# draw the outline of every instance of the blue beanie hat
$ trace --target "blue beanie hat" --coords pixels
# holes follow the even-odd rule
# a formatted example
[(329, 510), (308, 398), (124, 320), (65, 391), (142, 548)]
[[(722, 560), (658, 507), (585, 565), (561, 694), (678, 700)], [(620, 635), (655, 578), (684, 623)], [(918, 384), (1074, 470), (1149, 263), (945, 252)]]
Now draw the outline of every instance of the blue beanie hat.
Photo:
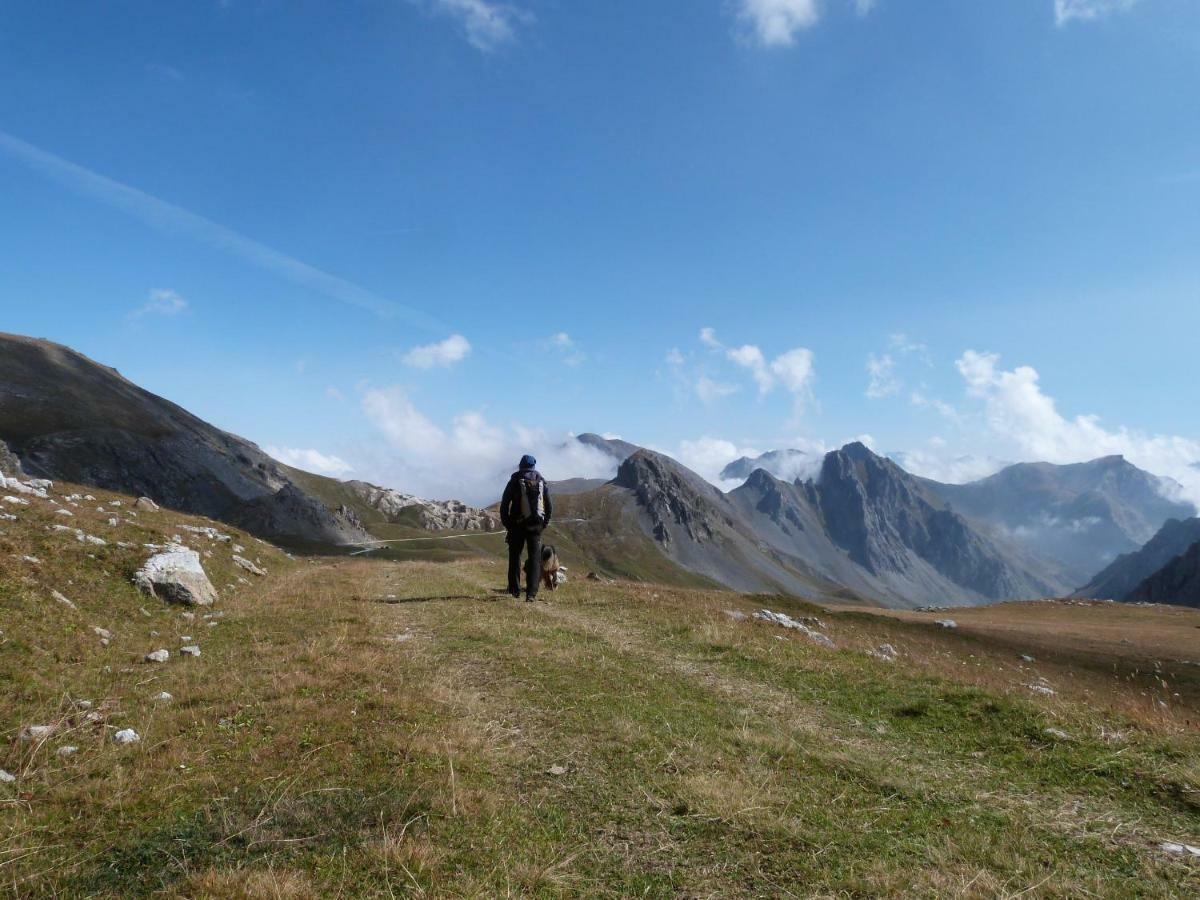
[(536, 460), (532, 455), (526, 454), (520, 459), (519, 468), (523, 470), (526, 469), (532, 469), (536, 467)]

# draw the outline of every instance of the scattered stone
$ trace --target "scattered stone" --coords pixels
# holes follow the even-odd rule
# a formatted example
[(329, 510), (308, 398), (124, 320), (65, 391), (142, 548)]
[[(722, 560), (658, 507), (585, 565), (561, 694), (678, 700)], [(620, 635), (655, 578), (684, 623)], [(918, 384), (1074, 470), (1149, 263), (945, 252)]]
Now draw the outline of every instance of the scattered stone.
[(0, 498), (0, 501), (15, 505), (28, 506), (30, 501), (10, 495), (6, 495)]
[(115, 517), (110, 517), (107, 521), (107, 525), (111, 527), (115, 527), (120, 524), (120, 520)]
[(18, 517), (16, 515), (7, 513), (0, 512), (0, 520), (5, 521), (17, 521)]
[(562, 765), (554, 764), (547, 770), (547, 774), (554, 776), (562, 776), (568, 773), (568, 768)]
[(0, 783), (12, 783), (16, 781), (16, 777), (5, 770), (0, 769)]
[(111, 507), (121, 507), (123, 504), (121, 500), (112, 500), (107, 504)]
[(28, 555), (24, 555), (19, 558), (23, 561), (32, 565), (41, 565), (41, 560), (34, 556)]
[(136, 546), (132, 543), (121, 541), (122, 542), (117, 542), (116, 546), (123, 549), (131, 549)]
[(132, 744), (140, 741), (140, 736), (132, 728), (128, 728), (117, 731), (113, 736), (114, 742), (124, 745)]
[(1072, 736), (1067, 732), (1061, 729), (1054, 727), (1048, 727), (1043, 729), (1043, 733), (1048, 736), (1060, 740), (1067, 741), (1072, 739)]
[(18, 740), (23, 743), (30, 743), (47, 739), (54, 731), (56, 726), (52, 725), (29, 725), (22, 728), (18, 735)]
[(90, 711), (84, 717), (84, 721), (94, 725), (103, 723), (105, 718), (102, 712), (94, 711)]
[(242, 545), (238, 544), (234, 544), (232, 547), (232, 552), (238, 554), (243, 553), (245, 549)]
[(166, 663), (169, 659), (169, 651), (165, 649), (159, 649), (147, 654), (144, 658), (145, 661), (149, 663)]
[(869, 655), (882, 661), (893, 662), (898, 658), (898, 653), (891, 644), (886, 643), (881, 645), (873, 650), (869, 651)]
[(1190, 845), (1182, 843), (1165, 841), (1159, 844), (1160, 849), (1166, 852), (1179, 855), (1183, 855), (1195, 857), (1200, 857), (1200, 847)]
[(747, 615), (743, 612), (739, 610), (727, 609), (723, 611), (726, 616), (734, 621), (743, 621), (747, 619)]
[[(400, 643), (410, 641), (413, 635), (409, 631), (388, 636), (387, 641)], [(214, 625), (217, 623), (210, 623), (210, 625)]]
[(54, 514), (67, 517), (72, 517), (75, 515), (67, 509), (59, 508), (54, 510)]
[(763, 608), (754, 614), (754, 618), (802, 633), (811, 641), (825, 647), (832, 649), (836, 646), (827, 635), (814, 630), (810, 627), (784, 613), (777, 613)]
[(216, 591), (204, 571), (197, 552), (178, 545), (174, 545), (150, 558), (134, 576), (134, 582), (141, 590), (171, 603), (210, 606), (216, 598)]
[(153, 500), (148, 497), (142, 496), (137, 499), (133, 505), (136, 509), (143, 511), (158, 511), (159, 507)]
[(87, 494), (81, 498), (85, 501), (93, 502), (97, 499), (93, 495)]
[(958, 627), (956, 621), (952, 619), (942, 619), (936, 620), (935, 624), (944, 629), (955, 629)]
[(156, 695), (155, 695), (153, 699), (160, 702), (170, 702), (173, 698), (171, 694), (165, 691), (163, 691)]
[(251, 574), (258, 576), (266, 576), (267, 572), (249, 560), (239, 555), (233, 555), (233, 562), (238, 566)]
[(188, 645), (180, 648), (180, 653), (185, 656), (198, 657), (201, 655), (201, 651), (199, 647), (195, 645)]
[(185, 611), (180, 614), (181, 619), (188, 621), (195, 621), (195, 615), (193, 612)]
[(181, 642), (185, 642), (193, 640), (192, 636), (188, 635), (189, 636), (181, 636), (180, 639)]
[(1023, 685), (1030, 690), (1036, 693), (1048, 696), (1054, 696), (1057, 692), (1047, 684), (1041, 683), (1031, 683)]
[(1023, 653), (1020, 657), (1021, 660), (1027, 663), (1033, 663), (1036, 661), (1034, 657)]
[(51, 593), (52, 598), (57, 602), (73, 610), (77, 609), (76, 605), (62, 594), (56, 590), (52, 590)]
[(593, 571), (589, 571), (586, 576), (586, 580), (598, 582), (604, 580), (597, 573)]
[(67, 745), (61, 747), (56, 750), (56, 755), (62, 758), (68, 757), (78, 752), (78, 747), (71, 745)]
[(180, 524), (176, 527), (188, 532), (208, 537), (211, 540), (215, 540), (223, 542), (228, 542), (232, 540), (231, 536), (219, 531), (212, 527), (201, 527), (184, 524)]
[(93, 626), (92, 631), (103, 640), (111, 640), (113, 636), (112, 632), (100, 626)]
[(160, 633), (156, 630), (152, 630), (149, 632), (149, 636), (154, 637), (158, 637)]

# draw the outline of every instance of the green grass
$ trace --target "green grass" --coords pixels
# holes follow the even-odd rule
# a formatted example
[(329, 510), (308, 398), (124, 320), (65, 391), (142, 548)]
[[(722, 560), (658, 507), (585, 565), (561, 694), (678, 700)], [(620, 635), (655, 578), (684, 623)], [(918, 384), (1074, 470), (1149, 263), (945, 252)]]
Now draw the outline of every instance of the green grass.
[[(11, 557), (44, 537), (37, 528), (0, 537), (0, 675), (7, 698), (0, 724), (10, 739), (24, 723), (62, 720), (64, 732), (37, 749), (13, 743), (0, 760), (21, 781), (0, 788), (0, 886), (14, 896), (546, 896), (908, 896), (1173, 897), (1200, 892), (1200, 866), (1158, 851), (1158, 840), (1200, 840), (1200, 749), (1194, 708), (1151, 715), (1137, 686), (1062, 667), (1044, 671), (1064, 688), (1052, 699), (1029, 694), (1008, 661), (975, 641), (872, 617), (822, 614), (839, 649), (830, 651), (770, 625), (728, 618), (726, 608), (812, 611), (797, 601), (646, 584), (571, 582), (543, 605), (496, 600), (504, 571), (499, 561), (289, 560), (274, 552), (262, 556), (272, 575), (222, 597), (220, 625), (198, 636), (205, 655), (152, 668), (137, 661), (159, 635), (198, 630), (172, 610), (139, 597), (125, 579), (141, 553), (88, 557), (72, 547), (41, 545), (51, 564), (32, 574)], [(83, 696), (108, 710), (105, 728), (82, 726), (68, 699)], [(45, 588), (69, 578), (79, 613), (46, 604)], [(887, 665), (861, 652), (886, 639), (898, 646), (902, 661)], [(144, 739), (133, 748), (117, 748), (107, 737), (117, 725), (135, 727)], [(102, 649), (87, 629), (101, 613), (118, 638)], [(208, 563), (221, 583), (234, 573), (216, 549)], [(81, 748), (65, 761), (53, 753), (64, 742)], [(150, 698), (164, 688), (176, 698), (164, 706)], [(1070, 733), (1066, 741), (1046, 735), (1050, 725)], [(163, 512), (159, 528), (187, 519)]]

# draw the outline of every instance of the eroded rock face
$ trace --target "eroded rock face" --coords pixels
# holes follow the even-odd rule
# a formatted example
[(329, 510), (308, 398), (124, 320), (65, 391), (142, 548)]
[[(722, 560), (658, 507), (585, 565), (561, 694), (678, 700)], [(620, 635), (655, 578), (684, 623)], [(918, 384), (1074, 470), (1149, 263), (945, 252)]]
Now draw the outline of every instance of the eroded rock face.
[(12, 452), (4, 441), (0, 440), (0, 476), (5, 476), (15, 478), (20, 478), (24, 477), (24, 473), (22, 472), (20, 460)]
[(486, 510), (475, 508), (457, 500), (438, 501), (424, 499), (397, 491), (380, 487), (361, 481), (353, 481), (345, 483), (362, 501), (380, 512), (390, 521), (415, 520), (414, 524), (431, 531), (453, 530), (464, 531), (494, 531), (500, 528), (499, 517)]
[(134, 583), (143, 591), (167, 602), (191, 606), (208, 606), (213, 604), (217, 595), (201, 564), (199, 554), (195, 551), (179, 545), (172, 545), (165, 550), (152, 556), (134, 576)]

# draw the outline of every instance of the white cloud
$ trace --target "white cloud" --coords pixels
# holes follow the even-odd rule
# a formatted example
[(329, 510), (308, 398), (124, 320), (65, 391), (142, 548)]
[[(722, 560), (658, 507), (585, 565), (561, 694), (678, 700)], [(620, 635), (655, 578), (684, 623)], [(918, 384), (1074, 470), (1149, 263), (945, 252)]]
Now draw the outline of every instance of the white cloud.
[(135, 318), (146, 315), (157, 315), (170, 316), (180, 314), (188, 308), (188, 302), (174, 290), (157, 288), (149, 291), (147, 302), (132, 313)]
[(894, 395), (899, 392), (901, 385), (895, 374), (895, 361), (891, 355), (886, 353), (878, 357), (869, 353), (866, 368), (870, 378), (866, 394), (867, 398), (880, 399)]
[(801, 413), (812, 397), (812, 383), (815, 377), (814, 356), (811, 350), (801, 347), (788, 350), (769, 362), (758, 346), (749, 344), (734, 348), (727, 348), (718, 340), (714, 329), (706, 327), (700, 331), (700, 341), (714, 351), (722, 351), (726, 359), (738, 366), (749, 371), (762, 396), (769, 394), (780, 384), (793, 396), (797, 413)]
[(1124, 12), (1130, 10), (1138, 0), (1054, 0), (1054, 10), (1056, 24), (1061, 27), (1073, 21), (1094, 21), (1117, 12)]
[(465, 337), (459, 334), (454, 334), (442, 341), (413, 348), (403, 355), (402, 360), (405, 364), (416, 368), (427, 369), (435, 367), (448, 367), (467, 358), (472, 347)]
[(740, 446), (729, 440), (705, 436), (694, 440), (682, 440), (675, 458), (682, 464), (718, 487), (727, 490), (737, 486), (741, 482), (723, 483), (719, 477), (721, 470), (731, 462), (743, 456), (756, 457), (762, 452), (750, 446)]
[(325, 396), (329, 399), (339, 402), (343, 402), (345, 399), (343, 392), (334, 386), (328, 386), (325, 390)]
[(508, 5), (484, 0), (432, 0), (435, 9), (458, 20), (464, 30), (468, 42), (481, 51), (488, 52), (515, 40), (515, 25), (530, 20), (530, 14)]
[(682, 367), (685, 361), (682, 352), (677, 348), (672, 348), (667, 353), (665, 357), (665, 361), (667, 365), (673, 368)]
[(697, 396), (703, 403), (708, 404), (723, 397), (736, 393), (738, 389), (736, 385), (716, 381), (704, 375), (697, 378), (694, 388)]
[(566, 332), (558, 332), (550, 337), (547, 343), (548, 348), (558, 354), (565, 365), (572, 366), (578, 366), (585, 360), (586, 356), (576, 341)]
[(373, 444), (362, 447), (359, 471), (369, 472), (371, 480), (426, 498), (459, 499), (476, 504), (489, 504), (498, 500), (507, 479), (522, 455), (530, 452), (538, 458), (538, 469), (550, 480), (572, 477), (609, 478), (615, 474), (616, 464), (612, 457), (567, 435), (557, 436), (518, 424), (502, 427), (492, 424), (478, 411), (463, 411), (452, 417), (448, 426), (439, 425), (417, 408), (401, 387), (367, 389), (361, 401), (365, 415), (385, 440), (383, 445)]
[(348, 463), (335, 455), (327, 455), (315, 449), (307, 448), (293, 448), (268, 446), (263, 449), (268, 455), (285, 464), (306, 471), (327, 476), (341, 478), (352, 472), (354, 468)]
[[(739, 0), (739, 17), (749, 28), (753, 40), (765, 47), (792, 46), (797, 34), (818, 24), (822, 14), (823, 0)], [(864, 17), (876, 7), (876, 0), (848, 0), (857, 16)]]
[(1053, 398), (1043, 392), (1037, 371), (1028, 365), (1006, 370), (1000, 368), (1000, 355), (967, 350), (955, 363), (970, 396), (982, 402), (985, 425), (1006, 453), (1010, 448), (1019, 459), (1063, 463), (1077, 462), (1110, 455), (1124, 455), (1131, 463), (1155, 474), (1169, 476), (1183, 484), (1189, 501), (1200, 502), (1200, 472), (1193, 465), (1200, 457), (1200, 441), (1179, 436), (1151, 435), (1123, 427), (1109, 429), (1102, 426), (1097, 415), (1079, 415), (1069, 419), (1060, 413)]
[(791, 46), (794, 42), (796, 33), (815, 25), (820, 17), (819, 0), (741, 0), (741, 17), (750, 24), (756, 40), (763, 46)]
[(990, 456), (978, 456), (971, 454), (950, 455), (946, 452), (944, 439), (936, 438), (929, 440), (929, 449), (920, 449), (886, 454), (906, 471), (912, 474), (949, 484), (961, 484), (987, 477), (1010, 463)]

